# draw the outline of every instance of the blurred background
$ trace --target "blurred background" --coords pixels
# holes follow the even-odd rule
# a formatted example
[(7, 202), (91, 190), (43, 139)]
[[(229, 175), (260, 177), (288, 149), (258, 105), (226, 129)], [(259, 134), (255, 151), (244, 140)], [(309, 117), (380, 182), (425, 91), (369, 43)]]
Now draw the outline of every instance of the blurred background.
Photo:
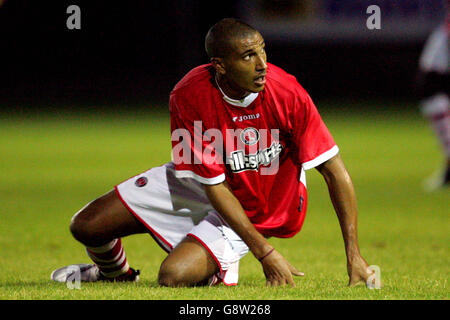
[[(1, 51), (0, 108), (7, 111), (56, 106), (60, 108), (82, 108), (86, 106), (131, 104), (138, 106), (166, 107), (170, 90), (185, 73), (197, 65), (208, 62), (203, 43), (205, 35), (210, 26), (223, 17), (237, 17), (259, 29), (266, 40), (269, 61), (294, 74), (314, 99), (411, 99), (414, 91), (412, 86), (420, 53), (427, 36), (445, 17), (445, 0), (404, 0), (400, 1), (374, 0), (293, 0), (217, 1), (184, 0), (166, 1), (125, 1), (120, 5), (101, 0), (91, 1), (73, 0), (67, 1), (0, 0), (0, 45)], [(369, 30), (366, 25), (368, 6), (376, 4), (381, 8), (381, 29)], [(70, 30), (65, 26), (70, 14), (66, 13), (67, 6), (77, 4), (81, 10), (81, 29)]]

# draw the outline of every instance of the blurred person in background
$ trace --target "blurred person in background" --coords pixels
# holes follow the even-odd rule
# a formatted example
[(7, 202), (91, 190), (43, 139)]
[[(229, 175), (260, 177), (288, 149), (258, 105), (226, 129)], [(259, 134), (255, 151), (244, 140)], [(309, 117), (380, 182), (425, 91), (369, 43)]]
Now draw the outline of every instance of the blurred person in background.
[(450, 29), (450, 12), (447, 6), (447, 16), (445, 22), (439, 25), (430, 35), (426, 42), (419, 61), (418, 86), (420, 94), (420, 107), (423, 114), (430, 122), (442, 147), (445, 158), (445, 163), (443, 168), (425, 181), (425, 189), (431, 191), (450, 186), (450, 116), (449, 107), (450, 103), (448, 87), (449, 73), (449, 52), (448, 41)]

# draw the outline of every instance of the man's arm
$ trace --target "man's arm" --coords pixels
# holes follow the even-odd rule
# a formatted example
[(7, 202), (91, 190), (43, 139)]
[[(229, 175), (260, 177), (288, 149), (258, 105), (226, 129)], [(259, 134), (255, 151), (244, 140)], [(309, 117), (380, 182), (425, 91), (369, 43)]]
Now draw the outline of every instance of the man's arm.
[(287, 284), (294, 285), (292, 275), (304, 275), (288, 263), (288, 261), (270, 245), (266, 239), (259, 233), (250, 221), (240, 203), (229, 188), (226, 182), (215, 185), (204, 185), (205, 191), (213, 206), (221, 215), (230, 226), (240, 237), (246, 244), (255, 257), (261, 262), (266, 278), (266, 284), (274, 286)]
[(347, 269), (349, 277), (349, 286), (353, 286), (362, 281), (366, 281), (371, 274), (368, 270), (368, 265), (360, 253), (358, 242), (357, 227), (357, 216), (358, 214), (356, 196), (352, 181), (339, 154), (329, 160), (318, 166), (317, 169), (323, 176), (328, 186), (330, 197), (339, 220), (340, 225), (344, 241), (347, 260)]

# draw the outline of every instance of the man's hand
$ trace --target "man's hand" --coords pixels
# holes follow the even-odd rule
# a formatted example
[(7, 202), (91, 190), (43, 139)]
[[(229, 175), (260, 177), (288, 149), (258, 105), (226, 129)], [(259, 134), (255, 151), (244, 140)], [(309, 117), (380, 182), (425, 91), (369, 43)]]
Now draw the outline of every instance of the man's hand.
[(279, 253), (275, 249), (270, 254), (263, 258), (261, 262), (266, 279), (266, 286), (282, 286), (288, 284), (295, 287), (293, 276), (304, 276), (304, 273), (300, 272), (294, 267)]
[(369, 266), (362, 256), (358, 254), (354, 257), (348, 260), (347, 265), (347, 269), (349, 277), (349, 281), (348, 286), (353, 287), (362, 282), (367, 283), (368, 278), (375, 273), (368, 268)]

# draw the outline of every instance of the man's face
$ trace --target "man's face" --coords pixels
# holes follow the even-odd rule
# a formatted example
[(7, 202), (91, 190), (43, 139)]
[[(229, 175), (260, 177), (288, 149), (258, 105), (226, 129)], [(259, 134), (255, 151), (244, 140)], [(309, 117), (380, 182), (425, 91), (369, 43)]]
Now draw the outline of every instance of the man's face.
[(229, 86), (236, 91), (249, 92), (259, 92), (263, 90), (266, 82), (267, 60), (266, 54), (264, 49), (265, 45), (264, 40), (258, 32), (256, 32), (246, 37), (233, 39), (231, 51), (223, 60), (223, 64), (225, 73), (223, 74), (228, 81)]

